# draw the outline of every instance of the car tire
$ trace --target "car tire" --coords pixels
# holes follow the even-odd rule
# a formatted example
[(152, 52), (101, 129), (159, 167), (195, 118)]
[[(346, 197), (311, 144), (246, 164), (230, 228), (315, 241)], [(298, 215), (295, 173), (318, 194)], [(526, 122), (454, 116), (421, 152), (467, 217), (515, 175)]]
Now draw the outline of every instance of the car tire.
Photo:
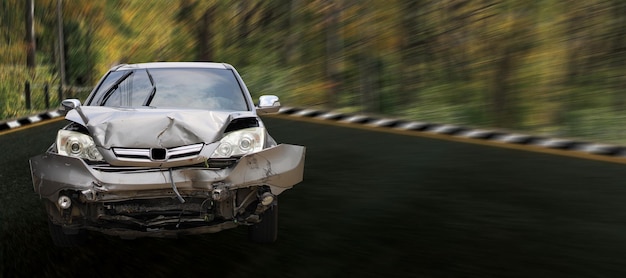
[(63, 227), (59, 225), (54, 224), (49, 218), (48, 223), (50, 235), (54, 244), (59, 247), (76, 247), (84, 244), (87, 238), (87, 232), (84, 230), (78, 230), (76, 234), (67, 234), (63, 231)]
[(269, 208), (262, 214), (261, 222), (255, 224), (249, 227), (249, 238), (252, 242), (261, 243), (272, 243), (276, 241), (278, 236), (278, 205), (274, 204)]

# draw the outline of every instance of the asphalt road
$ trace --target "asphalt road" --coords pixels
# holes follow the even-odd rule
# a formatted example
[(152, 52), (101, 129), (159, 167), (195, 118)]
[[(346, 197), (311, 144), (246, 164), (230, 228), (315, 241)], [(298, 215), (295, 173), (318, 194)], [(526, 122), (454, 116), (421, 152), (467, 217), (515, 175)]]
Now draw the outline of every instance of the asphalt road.
[(2, 151), (0, 178), (1, 268), (4, 277), (179, 277), (198, 276), (234, 277), (626, 277), (626, 165), (616, 164), (432, 139), (270, 118), (265, 120), (273, 136), (279, 141), (307, 146), (305, 181), (280, 196), (280, 240), (271, 246), (248, 243), (245, 227), (213, 234), (170, 239), (149, 239), (126, 240), (95, 234), (90, 235), (90, 245), (75, 249), (55, 248), (49, 238), (44, 211), (32, 189), (27, 158), (44, 151), (49, 145), (62, 121), (0, 136)]

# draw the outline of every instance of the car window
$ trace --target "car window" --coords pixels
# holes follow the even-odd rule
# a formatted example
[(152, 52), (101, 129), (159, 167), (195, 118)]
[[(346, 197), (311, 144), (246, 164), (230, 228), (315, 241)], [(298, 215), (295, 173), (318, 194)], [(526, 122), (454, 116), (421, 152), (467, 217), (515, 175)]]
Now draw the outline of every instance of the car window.
[(143, 105), (152, 89), (150, 81), (146, 72), (145, 71), (137, 70), (131, 75), (118, 85), (118, 87), (110, 96), (103, 105), (121, 107), (131, 107)]
[(90, 104), (96, 105), (101, 102), (105, 91), (109, 89), (113, 84), (115, 82), (121, 78), (125, 72), (126, 71), (112, 71), (107, 74), (107, 75), (98, 87), (93, 99), (91, 100)]
[[(134, 70), (132, 74), (124, 78), (128, 71), (118, 71), (110, 73), (99, 87), (94, 99), (94, 105), (99, 105), (120, 107), (133, 107), (145, 105), (153, 107), (176, 108), (191, 108), (211, 110), (223, 110), (244, 111), (249, 109), (242, 90), (233, 72), (227, 69), (183, 68), (157, 68), (148, 70), (140, 69)], [(110, 87), (121, 80), (122, 80), (114, 91), (110, 92), (106, 95)], [(156, 89), (152, 96), (152, 84), (149, 79), (151, 75)]]
[(213, 110), (235, 110), (237, 111), (248, 110), (244, 95), (234, 74), (231, 70), (223, 69), (194, 69), (158, 69), (150, 70), (156, 85), (157, 91), (150, 105), (156, 107), (184, 107)]

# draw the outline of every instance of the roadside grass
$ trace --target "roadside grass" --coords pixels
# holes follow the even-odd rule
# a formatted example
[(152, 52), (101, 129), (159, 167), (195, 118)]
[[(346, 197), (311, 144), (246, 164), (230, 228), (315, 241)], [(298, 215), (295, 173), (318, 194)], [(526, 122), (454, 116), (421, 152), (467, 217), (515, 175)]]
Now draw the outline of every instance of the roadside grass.
[[(54, 68), (51, 66), (42, 65), (37, 67), (33, 70), (28, 70), (26, 67), (7, 64), (0, 64), (0, 122), (7, 120), (34, 115), (42, 111), (58, 108), (62, 99), (69, 98), (78, 98), (84, 101), (91, 88), (76, 88), (72, 87), (64, 88), (59, 99), (59, 80)], [(27, 109), (25, 90), (27, 80), (30, 84), (30, 88), (31, 108)], [(46, 108), (45, 89), (46, 84), (48, 87), (48, 106)]]
[[(50, 107), (56, 107), (60, 102), (58, 98), (58, 90), (56, 84), (58, 84), (58, 79), (51, 66), (42, 66), (38, 67), (34, 70), (29, 70), (24, 67), (4, 64), (0, 64), (0, 119), (8, 119), (31, 115), (39, 111), (46, 110), (45, 103), (44, 87), (47, 83), (49, 87)], [(30, 82), (31, 94), (31, 109), (26, 109), (25, 84), (26, 80)]]

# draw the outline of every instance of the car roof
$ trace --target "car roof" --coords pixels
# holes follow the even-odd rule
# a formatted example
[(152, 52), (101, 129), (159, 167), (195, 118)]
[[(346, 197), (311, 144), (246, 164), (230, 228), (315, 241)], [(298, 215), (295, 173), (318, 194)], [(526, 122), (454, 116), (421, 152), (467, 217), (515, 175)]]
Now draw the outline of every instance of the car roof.
[(149, 69), (164, 68), (206, 68), (225, 69), (229, 69), (233, 67), (228, 64), (223, 63), (207, 62), (151, 62), (149, 63), (125, 64), (115, 66), (111, 69), (112, 71), (121, 70), (144, 69), (145, 68)]

